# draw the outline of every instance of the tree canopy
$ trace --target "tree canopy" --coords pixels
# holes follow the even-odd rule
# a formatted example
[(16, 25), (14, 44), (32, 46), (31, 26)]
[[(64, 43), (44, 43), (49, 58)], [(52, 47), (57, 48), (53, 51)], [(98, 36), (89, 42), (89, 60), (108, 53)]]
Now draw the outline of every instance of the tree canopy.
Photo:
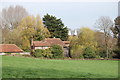
[(42, 21), (39, 16), (36, 17), (32, 16), (28, 16), (24, 18), (23, 18), (21, 22), (20, 23), (20, 24), (17, 29), (20, 31), (23, 38), (23, 40), (27, 40), (23, 42), (23, 45), (27, 43), (25, 42), (28, 41), (28, 43), (27, 47), (31, 47), (30, 46), (31, 39), (40, 41), (41, 40), (45, 38), (50, 37), (50, 34), (46, 27), (45, 28), (42, 22)]
[(54, 16), (47, 14), (46, 15), (45, 14), (43, 18), (43, 22), (45, 26), (46, 28), (47, 26), (47, 30), (48, 29), (50, 33), (52, 38), (56, 37), (54, 38), (60, 38), (62, 40), (67, 40), (68, 38), (68, 28), (64, 26), (64, 25), (61, 19), (58, 19)]

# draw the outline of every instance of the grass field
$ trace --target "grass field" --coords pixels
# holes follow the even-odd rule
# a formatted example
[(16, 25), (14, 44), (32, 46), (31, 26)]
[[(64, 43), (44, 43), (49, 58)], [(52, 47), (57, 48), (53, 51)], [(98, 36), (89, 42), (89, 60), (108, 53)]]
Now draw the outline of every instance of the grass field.
[(118, 61), (104, 60), (51, 60), (41, 59), (27, 58), (23, 57), (7, 56), (3, 56), (2, 59), (2, 63), (3, 63), (2, 67), (3, 69), (3, 73), (2, 77), (5, 78), (117, 78), (118, 76)]

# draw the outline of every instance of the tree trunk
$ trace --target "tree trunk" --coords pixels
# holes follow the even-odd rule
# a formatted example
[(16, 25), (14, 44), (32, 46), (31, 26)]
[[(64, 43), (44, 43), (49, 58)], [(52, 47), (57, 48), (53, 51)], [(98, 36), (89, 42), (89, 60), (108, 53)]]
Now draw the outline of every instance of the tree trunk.
[(107, 59), (109, 58), (109, 53), (108, 46), (106, 46), (106, 53), (107, 57), (106, 55)]
[(106, 31), (105, 30), (104, 28), (105, 38), (105, 44), (106, 50), (106, 54), (107, 60), (109, 58), (109, 54), (108, 47), (108, 36)]
[(30, 41), (30, 46), (31, 50), (30, 54), (33, 55), (33, 38), (31, 38)]

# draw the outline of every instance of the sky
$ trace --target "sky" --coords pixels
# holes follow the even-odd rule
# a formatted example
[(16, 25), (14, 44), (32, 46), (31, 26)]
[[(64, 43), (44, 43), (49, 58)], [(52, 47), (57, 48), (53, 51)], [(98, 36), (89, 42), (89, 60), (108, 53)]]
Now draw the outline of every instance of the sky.
[(0, 10), (3, 10), (1, 9), (6, 8), (10, 6), (11, 5), (15, 6), (16, 5), (20, 5), (24, 7), (29, 13), (29, 14), (33, 15), (37, 15), (38, 14), (42, 17), (47, 13), (51, 15), (53, 15), (57, 17), (57, 18), (61, 18), (61, 19), (65, 25), (66, 26), (69, 28), (74, 29), (76, 29), (82, 27), (88, 27), (92, 29), (95, 29), (95, 25), (94, 25), (97, 19), (101, 17), (102, 16), (109, 16), (113, 21), (118, 15), (118, 4), (117, 0), (116, 2), (109, 1), (111, 2), (99, 2), (91, 1), (93, 2), (84, 1), (86, 2), (82, 1), (77, 1), (71, 2), (73, 1), (69, 1), (63, 2), (65, 1), (58, 2), (54, 1), (54, 0), (50, 2), (45, 0), (45, 1), (38, 2), (34, 1), (27, 1), (23, 2), (19, 1), (13, 1), (9, 2), (5, 0), (5, 1), (0, 2)]

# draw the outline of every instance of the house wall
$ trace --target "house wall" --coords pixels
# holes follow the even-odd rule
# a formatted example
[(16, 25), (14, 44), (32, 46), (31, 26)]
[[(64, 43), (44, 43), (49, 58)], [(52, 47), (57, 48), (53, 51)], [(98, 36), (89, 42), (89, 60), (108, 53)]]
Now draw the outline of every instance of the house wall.
[(65, 47), (63, 48), (64, 52), (64, 56), (66, 57), (70, 57), (69, 53), (70, 55), (69, 48), (70, 47)]
[(35, 47), (35, 51), (37, 49), (47, 49), (51, 47)]
[[(23, 52), (10, 52), (11, 55), (20, 54)], [(0, 55), (5, 55), (10, 53), (8, 53), (2, 52), (2, 54), (0, 51)]]
[(5, 55), (7, 53), (0, 53), (0, 55)]
[(24, 53), (19, 53), (22, 55), (30, 55), (30, 52), (22, 52)]

